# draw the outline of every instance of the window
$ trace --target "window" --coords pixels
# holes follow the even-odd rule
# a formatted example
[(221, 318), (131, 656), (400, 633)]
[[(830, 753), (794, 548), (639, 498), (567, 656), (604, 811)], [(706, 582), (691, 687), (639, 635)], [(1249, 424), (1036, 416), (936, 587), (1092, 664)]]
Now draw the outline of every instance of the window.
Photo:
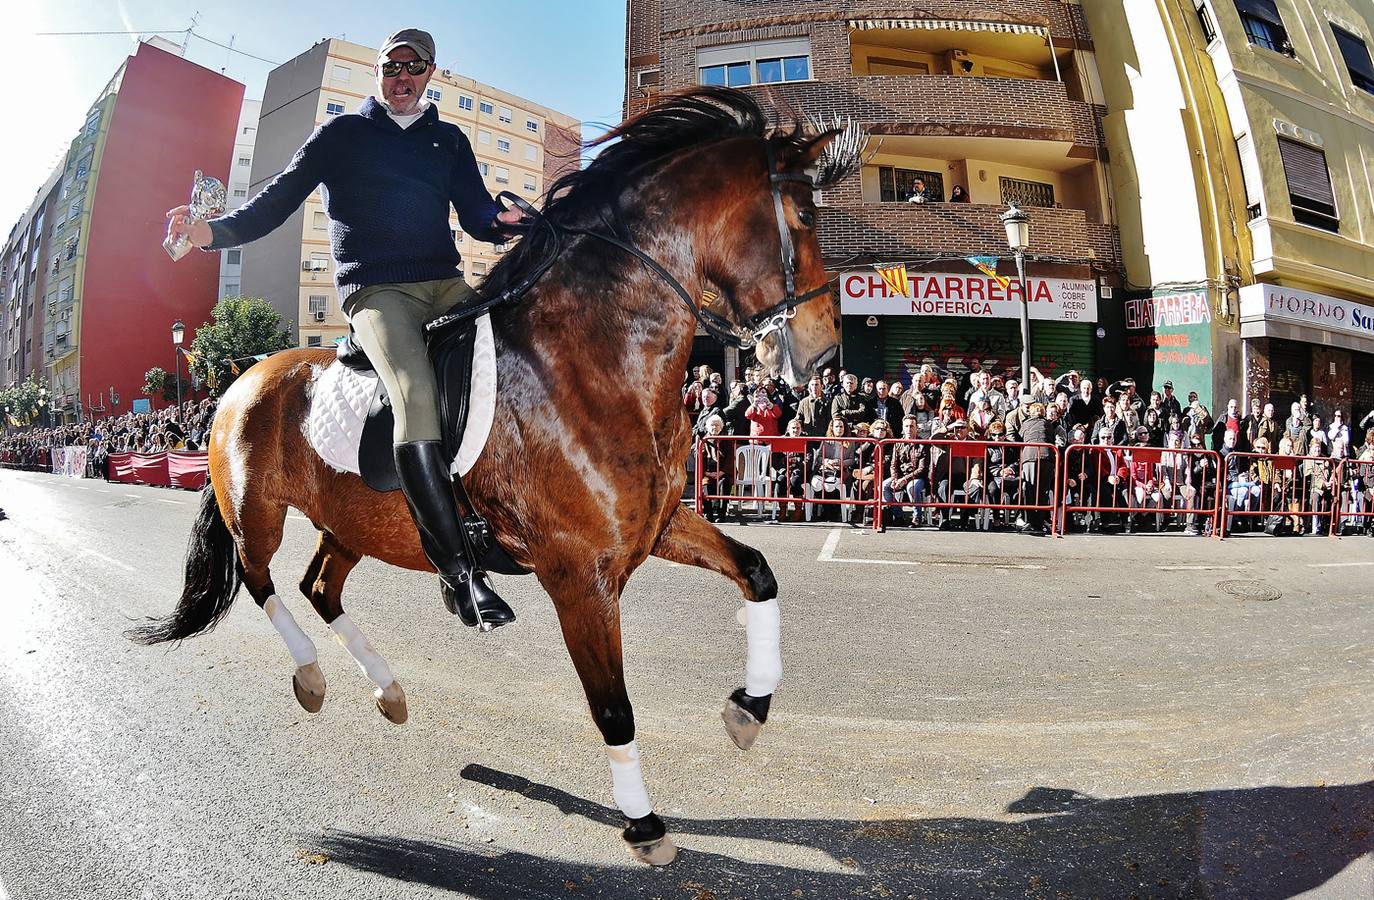
[(497, 150), (504, 153), (509, 153), (511, 145), (509, 140), (503, 139), (497, 139)]
[(1374, 93), (1374, 69), (1366, 43), (1359, 37), (1334, 25), (1332, 27), (1336, 40), (1349, 71), (1353, 85), (1368, 92)]
[(538, 155), (537, 145), (530, 143), (526, 143), (524, 150), (524, 159), (531, 161), (537, 161)]
[(485, 274), (487, 270), (487, 266), (485, 262), (472, 262), (470, 266), (473, 274), (476, 275), (480, 275)]
[(344, 113), (344, 105), (339, 102), (329, 101), (326, 106), (326, 115), (331, 116), (340, 115)]
[(61, 261), (61, 255), (54, 255), (51, 260), (50, 274), (54, 275), (58, 274)]
[(1022, 207), (1055, 207), (1054, 185), (1019, 179), (999, 177), (1002, 204), (1015, 204)]
[(491, 134), (489, 131), (479, 130), (477, 134), (479, 143), (489, 145), (491, 142)]
[(322, 252), (312, 252), (311, 257), (311, 262), (315, 271), (327, 271), (330, 259), (329, 254)]
[(317, 348), (322, 346), (322, 336), (318, 335), (308, 335), (306, 339), (307, 341), (306, 348)]
[(464, 240), (464, 235), (462, 231), (451, 227), (451, 238), (455, 244), (460, 243)]
[(527, 192), (537, 192), (537, 183), (535, 177), (526, 175), (524, 179), (524, 190)]
[(500, 166), (494, 168), (494, 179), (497, 184), (509, 184), (509, 170)]
[(1197, 0), (1196, 10), (1205, 41), (1209, 44), (1215, 39), (1217, 34), (1215, 24), (1212, 18), (1211, 12), (1203, 0)]
[(59, 285), (59, 302), (66, 302), (72, 300), (74, 287), (73, 278), (69, 276), (62, 279)]
[(231, 249), (225, 251), (225, 263), (228, 265), (241, 265), (241, 249)]
[(478, 163), (481, 174), (485, 177), (489, 174), (489, 164), (485, 162), (480, 162)]
[(1290, 56), (1296, 56), (1274, 0), (1235, 0), (1249, 43)]
[(696, 52), (700, 84), (736, 87), (746, 85), (809, 80), (810, 76), (810, 39), (800, 38), (701, 49)]
[(479, 103), (479, 112), (489, 115), (493, 113), (493, 105), (489, 102), (483, 101)]
[(308, 300), (309, 313), (328, 312), (328, 295), (310, 295)]
[(242, 136), (251, 136), (255, 134), (256, 130), (256, 126), (244, 126), (242, 129)]
[(473, 98), (465, 95), (459, 95), (458, 104), (460, 109), (464, 110), (471, 111), (473, 107)]
[(234, 189), (233, 193), (233, 197), (242, 199), (247, 197), (247, 189)]
[(537, 121), (533, 119), (526, 119), (526, 128), (529, 133), (538, 133), (539, 129), (539, 126)]
[(1339, 230), (1339, 222), (1324, 152), (1318, 148), (1279, 136), (1278, 141), (1295, 222), (1335, 232)]
[(64, 250), (65, 259), (70, 261), (75, 258), (78, 247), (78, 237), (74, 235), (67, 239)]
[(82, 198), (79, 197), (71, 202), (68, 208), (68, 217), (73, 219), (79, 216), (82, 210)]
[(321, 231), (327, 230), (328, 224), (327, 214), (322, 211), (314, 211), (312, 220), (313, 229)]
[(340, 83), (349, 83), (351, 78), (351, 70), (347, 65), (332, 65), (331, 74), (331, 80)]
[(500, 122), (508, 124), (512, 122), (512, 113), (511, 108), (501, 107), (498, 112), (498, 119)]
[(251, 166), (251, 157), (241, 156), (237, 159), (237, 164), (240, 166)]
[(879, 171), (880, 199), (884, 202), (906, 202), (912, 193), (915, 180), (919, 178), (924, 181), (926, 198), (930, 202), (943, 202), (944, 198), (943, 176), (941, 173), (882, 166)]
[(236, 297), (240, 295), (240, 283), (226, 282), (223, 289), (222, 297), (227, 298)]
[(432, 101), (440, 101), (442, 97), (442, 92), (440, 88), (435, 88), (431, 87), (426, 89), (426, 98)]
[(656, 88), (661, 84), (661, 70), (657, 68), (642, 70), (636, 73), (636, 86), (642, 89), (647, 89), (642, 92), (648, 94), (654, 93)]

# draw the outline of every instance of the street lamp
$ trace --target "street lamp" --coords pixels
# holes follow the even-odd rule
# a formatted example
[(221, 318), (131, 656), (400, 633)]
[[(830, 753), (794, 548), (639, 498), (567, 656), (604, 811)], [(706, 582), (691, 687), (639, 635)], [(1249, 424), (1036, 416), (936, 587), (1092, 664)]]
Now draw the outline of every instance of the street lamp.
[(1005, 213), (1000, 217), (1006, 231), (1008, 245), (1015, 255), (1019, 283), (1021, 288), (1021, 302), (1020, 321), (1022, 344), (1022, 354), (1021, 369), (1023, 391), (1028, 392), (1030, 387), (1030, 338), (1028, 292), (1024, 268), (1024, 254), (1029, 245), (1029, 216), (1012, 202)]
[(178, 318), (172, 326), (172, 339), (174, 346), (174, 377), (176, 381), (177, 395), (177, 422), (181, 422), (181, 396), (179, 372), (181, 353), (180, 349), (184, 338), (184, 325)]

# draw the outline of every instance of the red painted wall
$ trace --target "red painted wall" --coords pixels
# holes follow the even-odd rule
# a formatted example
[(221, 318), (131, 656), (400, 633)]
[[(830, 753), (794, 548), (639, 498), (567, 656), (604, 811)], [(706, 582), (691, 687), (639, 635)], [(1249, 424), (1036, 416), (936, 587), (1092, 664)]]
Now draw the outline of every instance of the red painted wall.
[(227, 182), (244, 85), (148, 44), (141, 44), (129, 61), (116, 99), (92, 201), (84, 280), (81, 287), (80, 398), (95, 397), (113, 386), (122, 400), (110, 413), (128, 412), (142, 385), (144, 373), (154, 365), (170, 370), (175, 360), (170, 328), (178, 317), (185, 323), (187, 348), (197, 326), (209, 320), (218, 290), (220, 254), (193, 251), (174, 264), (161, 245), (166, 229), (165, 210), (187, 201), (196, 168)]

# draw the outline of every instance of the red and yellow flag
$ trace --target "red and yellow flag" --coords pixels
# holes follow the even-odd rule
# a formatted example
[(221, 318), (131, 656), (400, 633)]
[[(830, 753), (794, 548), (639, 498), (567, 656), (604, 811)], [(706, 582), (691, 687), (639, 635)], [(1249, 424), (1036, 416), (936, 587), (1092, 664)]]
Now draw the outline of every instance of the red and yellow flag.
[(910, 283), (905, 262), (891, 265), (874, 265), (874, 269), (881, 277), (888, 289), (899, 296), (910, 296)]

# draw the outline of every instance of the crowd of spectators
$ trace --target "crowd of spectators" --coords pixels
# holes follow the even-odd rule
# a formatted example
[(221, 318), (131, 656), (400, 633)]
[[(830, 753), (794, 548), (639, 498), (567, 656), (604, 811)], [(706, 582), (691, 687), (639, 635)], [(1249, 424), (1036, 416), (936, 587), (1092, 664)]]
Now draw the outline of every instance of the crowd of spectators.
[(129, 413), (51, 427), (12, 431), (0, 436), (0, 459), (6, 466), (25, 469), (50, 470), (52, 448), (75, 446), (87, 448), (87, 477), (109, 477), (108, 464), (110, 455), (126, 452), (152, 454), (173, 450), (198, 451), (205, 448), (216, 405), (216, 400), (205, 399), (146, 413)]
[[(909, 387), (829, 368), (801, 388), (789, 389), (755, 369), (725, 390), (722, 376), (703, 366), (689, 373), (682, 395), (703, 455), (697, 480), (707, 495), (728, 495), (736, 485), (737, 442), (700, 441), (705, 436), (794, 437), (810, 441), (778, 441), (766, 464), (771, 496), (787, 500), (773, 507), (783, 519), (800, 519), (803, 499), (873, 501), (876, 491), (892, 509), (883, 513), (889, 523), (959, 527), (1018, 527), (1033, 534), (1047, 531), (1052, 496), (1074, 507), (1107, 507), (1067, 517), (1067, 528), (1131, 532), (1138, 526), (1210, 534), (1219, 476), (1226, 506), (1238, 529), (1261, 528), (1275, 532), (1321, 531), (1336, 502), (1354, 514), (1341, 524), (1370, 533), (1374, 517), (1358, 515), (1374, 509), (1374, 409), (1354, 422), (1339, 408), (1326, 421), (1303, 395), (1281, 419), (1272, 404), (1253, 399), (1248, 413), (1233, 398), (1216, 417), (1194, 391), (1181, 399), (1167, 379), (1157, 390), (1141, 390), (1131, 377), (1111, 383), (1072, 372), (1052, 379), (1032, 368), (1029, 385), (975, 366), (961, 376), (922, 366)], [(882, 483), (875, 484), (874, 441), (894, 437), (918, 441), (990, 441), (982, 453), (953, 452), (940, 444), (895, 444), (886, 451)], [(708, 519), (725, 518), (730, 501), (714, 498), (703, 503)], [(1338, 485), (1333, 472), (1341, 460), (1356, 460), (1351, 476)], [(1276, 465), (1251, 453), (1297, 456), (1292, 465)], [(851, 524), (867, 522), (872, 503), (857, 512)], [(836, 505), (821, 505), (821, 518), (841, 515)], [(1064, 466), (1056, 486), (1052, 463), (1056, 454)], [(1259, 512), (1278, 509), (1292, 515), (1260, 517)], [(1133, 447), (1158, 448), (1158, 453), (1131, 453)], [(1068, 452), (1081, 444), (1104, 450)], [(1215, 450), (1217, 457), (1188, 451)], [(1334, 496), (1342, 486), (1351, 496)]]

